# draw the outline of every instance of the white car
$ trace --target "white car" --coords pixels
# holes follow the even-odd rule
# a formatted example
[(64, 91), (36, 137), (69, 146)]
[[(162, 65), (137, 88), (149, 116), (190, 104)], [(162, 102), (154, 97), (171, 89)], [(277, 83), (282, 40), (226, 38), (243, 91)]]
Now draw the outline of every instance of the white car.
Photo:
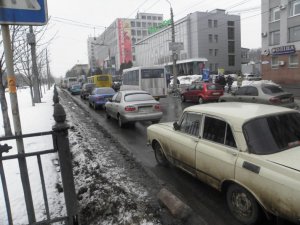
[(226, 193), (227, 204), (232, 214), (241, 222), (248, 225), (258, 223), (264, 213), (286, 218), (294, 222), (300, 222), (300, 113), (295, 110), (281, 107), (259, 104), (230, 102), (232, 103), (215, 103), (193, 106), (186, 108), (178, 122), (172, 123), (163, 123), (152, 125), (147, 128), (147, 134), (148, 144), (152, 146), (157, 161), (161, 166), (171, 163), (215, 188)]
[(112, 117), (118, 120), (118, 124), (121, 128), (127, 123), (133, 123), (137, 121), (150, 121), (153, 123), (158, 123), (163, 115), (161, 108), (160, 103), (157, 101), (147, 92), (139, 90), (130, 90), (126, 91), (120, 91), (115, 94), (105, 105), (106, 114), (108, 119)]

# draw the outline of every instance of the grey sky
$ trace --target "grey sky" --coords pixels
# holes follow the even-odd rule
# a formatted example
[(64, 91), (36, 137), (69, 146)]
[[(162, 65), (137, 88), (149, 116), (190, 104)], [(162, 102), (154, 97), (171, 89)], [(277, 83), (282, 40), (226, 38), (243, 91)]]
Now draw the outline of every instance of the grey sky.
[[(160, 13), (164, 14), (164, 19), (170, 19), (170, 6), (167, 0), (131, 0), (127, 1), (115, 0), (102, 1), (96, 0), (88, 0), (84, 1), (78, 0), (67, 1), (55, 0), (48, 0), (48, 13), (51, 18), (50, 24), (51, 29), (48, 33), (54, 33), (58, 32), (56, 38), (52, 43), (50, 49), (52, 74), (56, 77), (63, 77), (70, 68), (77, 63), (88, 63), (87, 48), (87, 38), (90, 36), (99, 35), (117, 18), (134, 18), (137, 12)], [(210, 11), (216, 8), (225, 9), (228, 13), (241, 15), (241, 29), (242, 47), (251, 48), (256, 48), (261, 46), (261, 9), (260, 11), (261, 0), (191, 0), (187, 1), (179, 0), (170, 0), (174, 13), (175, 21), (195, 11)]]

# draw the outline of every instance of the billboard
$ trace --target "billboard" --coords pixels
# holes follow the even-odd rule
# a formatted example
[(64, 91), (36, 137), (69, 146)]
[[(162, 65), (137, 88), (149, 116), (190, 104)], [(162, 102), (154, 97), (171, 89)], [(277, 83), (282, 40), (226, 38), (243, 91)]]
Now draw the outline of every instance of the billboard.
[(130, 20), (126, 19), (118, 19), (118, 36), (120, 57), (120, 63), (127, 63), (130, 61), (132, 62), (133, 57), (132, 56), (132, 50), (131, 31), (131, 27)]

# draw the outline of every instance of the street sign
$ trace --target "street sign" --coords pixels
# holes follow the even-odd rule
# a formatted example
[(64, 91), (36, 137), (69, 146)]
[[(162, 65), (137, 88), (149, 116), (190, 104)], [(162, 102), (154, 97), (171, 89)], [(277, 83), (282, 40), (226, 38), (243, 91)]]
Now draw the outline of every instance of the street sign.
[(170, 42), (169, 45), (169, 51), (179, 51), (184, 49), (184, 47), (183, 42)]
[(46, 0), (0, 0), (0, 24), (23, 25), (42, 25), (46, 24), (48, 19), (47, 12), (47, 4)]

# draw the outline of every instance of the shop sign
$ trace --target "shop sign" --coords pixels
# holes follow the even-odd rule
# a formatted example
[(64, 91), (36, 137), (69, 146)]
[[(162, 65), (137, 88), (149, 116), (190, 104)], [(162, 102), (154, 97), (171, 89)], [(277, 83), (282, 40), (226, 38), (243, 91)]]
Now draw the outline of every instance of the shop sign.
[(151, 34), (152, 34), (160, 30), (169, 26), (170, 24), (171, 26), (171, 19), (167, 20), (165, 20), (160, 24), (157, 26), (153, 26), (148, 28), (148, 33)]
[(271, 53), (272, 55), (276, 55), (291, 54), (296, 52), (295, 45), (286, 45), (288, 46), (284, 46), (276, 47), (271, 49)]

